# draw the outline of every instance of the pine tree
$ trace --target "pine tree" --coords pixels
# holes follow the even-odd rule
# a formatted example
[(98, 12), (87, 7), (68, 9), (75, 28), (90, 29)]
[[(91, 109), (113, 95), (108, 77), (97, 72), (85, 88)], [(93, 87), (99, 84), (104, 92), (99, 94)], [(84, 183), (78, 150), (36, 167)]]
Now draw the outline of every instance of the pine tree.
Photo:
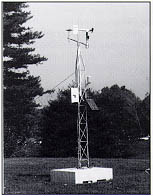
[(33, 127), (38, 104), (35, 103), (35, 97), (43, 94), (43, 89), (40, 83), (40, 78), (30, 75), (28, 68), (31, 65), (36, 65), (48, 59), (42, 57), (38, 54), (34, 54), (35, 48), (30, 47), (35, 41), (35, 40), (43, 37), (43, 33), (37, 31), (33, 32), (30, 27), (25, 27), (24, 25), (28, 20), (32, 18), (31, 13), (24, 10), (28, 6), (26, 3), (18, 2), (3, 2), (3, 59), (3, 70), (4, 102), (4, 156), (11, 156), (15, 149), (24, 142), (26, 138), (30, 137), (32, 131), (34, 131)]

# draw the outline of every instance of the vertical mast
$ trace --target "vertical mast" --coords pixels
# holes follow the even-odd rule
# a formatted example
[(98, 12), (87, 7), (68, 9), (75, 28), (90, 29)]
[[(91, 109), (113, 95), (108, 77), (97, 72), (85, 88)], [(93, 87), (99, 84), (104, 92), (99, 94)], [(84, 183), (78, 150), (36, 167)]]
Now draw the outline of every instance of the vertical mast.
[(85, 99), (86, 90), (85, 77), (85, 67), (82, 61), (80, 46), (79, 44), (78, 46), (78, 50), (77, 55), (78, 53), (78, 59), (77, 64), (78, 62), (77, 69), (78, 81), (77, 85), (79, 92), (78, 112), (77, 128), (78, 134), (78, 168), (87, 167), (89, 167), (89, 158), (88, 135), (88, 131), (87, 112), (87, 107)]
[[(88, 47), (88, 41), (89, 37), (88, 33), (91, 32), (93, 32), (93, 27), (91, 30), (87, 29), (78, 29), (78, 27), (76, 25), (73, 30), (71, 29), (67, 29), (68, 33), (70, 33), (70, 31), (73, 31), (73, 34), (77, 35), (77, 39), (72, 39), (68, 37), (68, 39), (77, 43), (77, 52), (75, 70), (75, 78), (76, 88), (78, 88), (79, 97), (78, 106), (78, 112), (77, 125), (78, 145), (78, 168), (87, 167), (89, 167), (89, 156), (88, 137), (88, 131), (87, 112), (87, 106), (85, 98), (86, 98), (86, 91), (87, 85), (85, 73), (85, 67), (81, 53), (81, 45), (84, 45), (87, 49)], [(79, 32), (85, 32), (86, 36), (86, 43), (80, 42), (79, 37)]]

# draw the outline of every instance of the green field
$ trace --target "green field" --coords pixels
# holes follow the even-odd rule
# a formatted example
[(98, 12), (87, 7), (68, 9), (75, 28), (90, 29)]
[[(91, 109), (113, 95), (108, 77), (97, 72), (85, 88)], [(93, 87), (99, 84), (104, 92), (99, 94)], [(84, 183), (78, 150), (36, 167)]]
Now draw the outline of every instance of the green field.
[(90, 159), (90, 163), (92, 166), (103, 167), (112, 167), (114, 176), (112, 181), (108, 182), (100, 182), (93, 184), (71, 185), (65, 185), (53, 184), (50, 180), (50, 170), (54, 168), (61, 168), (76, 167), (77, 163), (77, 159), (73, 158), (7, 158), (4, 162), (4, 194), (150, 194), (150, 177), (146, 172), (145, 174), (145, 169), (149, 167), (149, 160), (143, 159), (100, 159), (96, 158)]

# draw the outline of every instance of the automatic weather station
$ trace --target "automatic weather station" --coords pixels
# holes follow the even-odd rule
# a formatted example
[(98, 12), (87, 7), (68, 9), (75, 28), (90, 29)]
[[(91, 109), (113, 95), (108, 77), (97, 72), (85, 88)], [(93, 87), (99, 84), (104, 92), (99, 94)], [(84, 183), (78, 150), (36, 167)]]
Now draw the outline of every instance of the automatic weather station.
[[(72, 29), (65, 30), (68, 32), (68, 40), (76, 43), (77, 49), (75, 68), (75, 84), (74, 88), (71, 88), (71, 103), (77, 103), (78, 107), (77, 129), (78, 141), (78, 164), (76, 168), (71, 168), (55, 169), (51, 170), (51, 181), (56, 183), (69, 184), (97, 183), (97, 181), (108, 180), (113, 179), (113, 168), (94, 167), (90, 167), (89, 157), (88, 136), (88, 132), (87, 109), (87, 103), (92, 110), (99, 110), (95, 103), (93, 99), (89, 98), (87, 92), (88, 85), (90, 84), (89, 77), (90, 76), (86, 77), (86, 69), (81, 52), (81, 46), (86, 47), (84, 48), (89, 48), (89, 34), (94, 32), (94, 28), (88, 29), (79, 29), (77, 25), (74, 25)], [(80, 36), (84, 34), (85, 36), (85, 42), (81, 41)]]

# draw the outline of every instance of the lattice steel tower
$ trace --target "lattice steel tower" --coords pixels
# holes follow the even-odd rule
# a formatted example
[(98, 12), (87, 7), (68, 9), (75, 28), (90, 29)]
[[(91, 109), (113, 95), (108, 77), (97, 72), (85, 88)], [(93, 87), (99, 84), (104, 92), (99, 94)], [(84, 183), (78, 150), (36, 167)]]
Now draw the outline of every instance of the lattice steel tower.
[[(72, 28), (74, 29), (68, 29), (68, 40), (70, 40), (77, 43), (77, 51), (75, 67), (75, 87), (78, 91), (78, 102), (77, 100), (78, 106), (78, 115), (77, 124), (78, 144), (78, 168), (87, 167), (89, 167), (89, 156), (88, 137), (88, 131), (87, 112), (87, 101), (86, 103), (87, 95), (87, 87), (89, 83), (88, 78), (88, 76), (86, 79), (86, 72), (85, 65), (83, 61), (83, 58), (81, 54), (81, 45), (84, 45), (87, 49), (89, 46), (88, 42), (89, 38), (89, 34), (91, 31), (92, 33), (94, 29), (79, 29), (77, 25), (76, 25)], [(81, 33), (85, 33), (85, 43), (80, 40), (80, 35)], [(74, 39), (70, 38), (70, 34), (72, 31), (73, 35), (76, 35), (76, 39)]]

